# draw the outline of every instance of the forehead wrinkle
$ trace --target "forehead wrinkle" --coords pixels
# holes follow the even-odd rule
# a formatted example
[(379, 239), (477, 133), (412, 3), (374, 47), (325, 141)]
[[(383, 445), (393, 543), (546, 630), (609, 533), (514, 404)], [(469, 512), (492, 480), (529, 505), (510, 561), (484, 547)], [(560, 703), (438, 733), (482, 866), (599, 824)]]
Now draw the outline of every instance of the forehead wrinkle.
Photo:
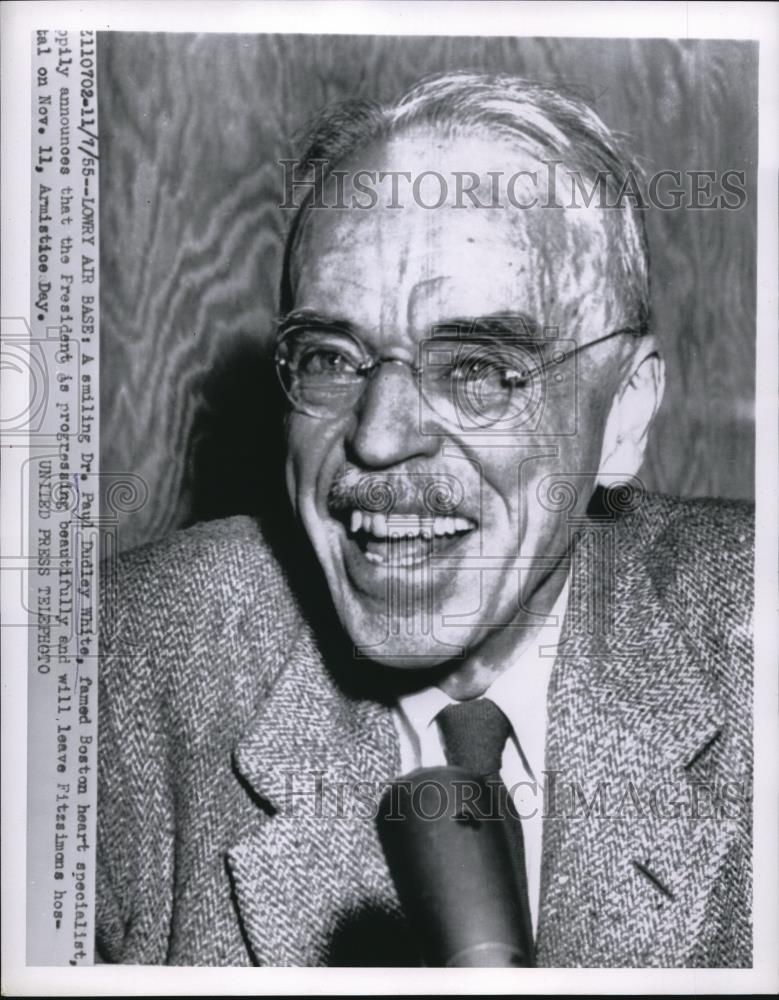
[[(496, 226), (500, 216), (511, 215), (518, 253), (533, 262), (531, 272), (519, 285), (522, 293), (509, 304), (523, 306), (531, 300), (541, 321), (579, 328), (583, 312), (592, 313), (598, 323), (610, 317), (619, 322), (634, 319), (631, 274), (620, 258), (620, 212), (605, 212), (595, 206), (590, 208), (526, 210), (509, 207), (496, 213)], [(489, 193), (488, 170), (499, 166), (534, 170), (543, 166), (543, 158), (532, 142), (522, 143), (517, 136), (495, 135), (480, 122), (443, 128), (440, 123), (414, 123), (389, 136), (381, 135), (352, 151), (337, 165), (348, 172), (347, 195), (351, 192), (351, 177), (356, 169), (416, 171), (438, 168), (444, 171), (466, 167), (479, 178), (477, 193)], [(361, 295), (376, 295), (373, 323), (383, 334), (412, 326), (413, 314), (408, 296), (401, 293), (413, 269), (427, 281), (435, 262), (405, 242), (400, 254), (395, 253), (391, 231), (404, 211), (390, 210), (385, 224), (369, 228), (368, 239), (362, 226), (352, 229), (348, 220), (335, 247), (345, 247), (344, 233), (362, 243), (363, 276), (373, 277), (366, 265), (369, 254), (375, 263), (376, 281), (353, 283)], [(318, 226), (316, 219), (332, 213), (309, 212), (302, 223), (295, 259)], [(428, 233), (439, 211), (423, 212)], [(491, 214), (466, 204), (465, 216)], [(297, 258), (292, 262), (299, 285), (302, 262)], [(562, 215), (567, 224), (552, 225), (552, 219)], [(518, 194), (523, 198), (528, 181), (522, 180)], [(371, 209), (361, 217), (366, 222), (375, 212)], [(387, 259), (386, 245), (391, 249), (395, 259)], [(528, 268), (517, 267), (516, 279)], [(560, 201), (565, 201), (564, 189), (560, 189)]]
[[(364, 224), (369, 221), (369, 215), (362, 213), (340, 218), (326, 236), (327, 249), (315, 256), (313, 249), (322, 238), (319, 222), (311, 222), (300, 242), (296, 257), (298, 276), (296, 292), (306, 294), (308, 284), (316, 288), (315, 299), (324, 298), (327, 306), (332, 301), (327, 292), (328, 283), (354, 288), (362, 304), (352, 303), (352, 316), (359, 316), (359, 327), (378, 347), (400, 336), (404, 338), (409, 336), (408, 311), (402, 304), (408, 301), (407, 288), (409, 281), (415, 281), (418, 273), (430, 270), (432, 251), (428, 252), (429, 242), (421, 253), (413, 244), (406, 241), (397, 242), (396, 228), (398, 221), (394, 215), (386, 217), (388, 224), (370, 226), (366, 239)], [(352, 246), (360, 246), (360, 252), (356, 264), (345, 270), (342, 259)], [(311, 282), (306, 282), (306, 273), (312, 274)], [(327, 224), (331, 216), (325, 216), (321, 221)]]
[[(601, 209), (511, 209), (511, 219), (502, 213), (491, 214), (489, 210), (472, 209), (478, 213), (480, 245), (494, 241), (497, 258), (505, 260), (501, 249), (513, 246), (506, 267), (494, 278), (506, 289), (495, 298), (505, 298), (504, 308), (533, 313), (543, 325), (558, 325), (564, 337), (576, 336), (583, 326), (591, 326), (597, 334), (606, 322), (625, 320), (619, 289), (624, 283), (613, 244), (614, 228)], [(381, 339), (412, 337), (444, 313), (446, 283), (462, 282), (462, 274), (434, 274), (440, 254), (438, 246), (447, 234), (437, 224), (439, 212), (426, 212), (416, 218), (424, 219), (421, 238), (411, 239), (413, 226), (406, 228), (400, 209), (381, 217), (380, 224), (364, 227), (370, 215), (348, 215), (330, 227), (330, 218), (308, 222), (297, 253), (298, 291), (307, 284), (305, 275), (313, 267), (316, 296), (329, 304), (327, 282), (353, 288), (363, 303), (354, 310), (362, 326)], [(340, 257), (359, 244), (360, 250), (349, 268), (342, 267)], [(461, 241), (464, 258), (469, 249), (463, 240), (469, 229), (457, 228), (449, 237)], [(454, 310), (465, 315), (473, 311), (461, 295)], [(311, 250), (319, 243), (325, 247), (316, 260)], [(428, 296), (439, 315), (433, 315), (424, 300)]]
[[(315, 229), (311, 226), (306, 236), (300, 240), (294, 259), (294, 288), (296, 301), (303, 294), (309, 293), (312, 286), (316, 289), (336, 280), (339, 287), (351, 287), (361, 295), (373, 296), (380, 294), (381, 288), (374, 281), (375, 270), (353, 269), (345, 271), (341, 265), (342, 241), (333, 241), (324, 252), (315, 253), (312, 246)], [(336, 272), (337, 278), (332, 277)], [(326, 305), (330, 305), (329, 298)]]
[(418, 323), (415, 313), (419, 306), (419, 301), (423, 296), (429, 300), (430, 295), (434, 295), (437, 290), (453, 279), (452, 275), (436, 275), (421, 278), (412, 285), (407, 298), (406, 316), (407, 328), (411, 331), (419, 327), (425, 328), (425, 333), (430, 324), (436, 322), (436, 318), (428, 316), (423, 323)]
[[(408, 323), (404, 330), (399, 329), (401, 317), (399, 307), (406, 297), (403, 291), (414, 255), (407, 241), (401, 243), (399, 251), (393, 261), (394, 241), (394, 225), (378, 226), (377, 242), (379, 247), (380, 283), (380, 305), (379, 334), (382, 341), (399, 334), (403, 335), (409, 332)], [(398, 293), (393, 295), (392, 288), (398, 288)]]
[[(304, 218), (290, 265), (294, 302), (298, 299), (301, 289), (305, 290), (306, 284), (321, 285), (334, 280), (326, 271), (337, 272), (337, 282), (339, 286), (350, 286), (363, 296), (380, 296), (382, 291), (382, 270), (377, 268), (350, 269), (346, 272), (341, 265), (341, 259), (350, 242), (354, 240), (354, 219), (363, 220), (364, 216), (345, 215), (331, 224), (335, 210), (309, 210)], [(316, 244), (321, 242), (321, 229), (322, 223), (328, 227), (324, 252)]]
[[(321, 292), (329, 285), (328, 275), (317, 267), (312, 281), (307, 281), (307, 268), (303, 267), (297, 284), (295, 288), (295, 307), (299, 308), (300, 299), (307, 294), (314, 300), (306, 302), (305, 307), (325, 312), (332, 305), (332, 297)], [(354, 290), (360, 298), (370, 298), (380, 293), (377, 288), (371, 286), (351, 275), (340, 274), (337, 280), (340, 288), (349, 288)], [(312, 295), (310, 289), (312, 285), (317, 291)], [(324, 297), (324, 302), (320, 301)]]
[(563, 337), (575, 337), (585, 326), (590, 326), (589, 337), (605, 331), (605, 326), (624, 320), (625, 309), (620, 292), (621, 282), (615, 251), (609, 240), (608, 217), (587, 211), (575, 217), (570, 209), (566, 211), (566, 225), (553, 225), (552, 215), (559, 216), (559, 210), (549, 210), (551, 215), (535, 220), (532, 242), (523, 249), (536, 280), (528, 284), (539, 313), (547, 324), (558, 326)]

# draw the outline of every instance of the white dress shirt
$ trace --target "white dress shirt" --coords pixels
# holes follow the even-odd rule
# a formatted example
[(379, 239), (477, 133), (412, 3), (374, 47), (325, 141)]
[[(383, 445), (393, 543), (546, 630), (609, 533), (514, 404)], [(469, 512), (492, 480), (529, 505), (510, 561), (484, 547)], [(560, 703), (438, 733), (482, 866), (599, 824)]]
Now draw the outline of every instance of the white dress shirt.
[[(567, 580), (537, 638), (520, 652), (508, 668), (495, 679), (483, 695), (499, 706), (511, 724), (512, 732), (504, 750), (501, 767), (501, 778), (511, 792), (522, 822), (529, 901), (534, 933), (537, 925), (540, 888), (542, 831), (544, 754), (547, 723), (547, 691), (566, 608), (569, 587)], [(400, 741), (401, 774), (405, 774), (417, 768), (446, 765), (446, 759), (435, 717), (444, 708), (455, 701), (434, 685), (400, 698), (393, 715)]]

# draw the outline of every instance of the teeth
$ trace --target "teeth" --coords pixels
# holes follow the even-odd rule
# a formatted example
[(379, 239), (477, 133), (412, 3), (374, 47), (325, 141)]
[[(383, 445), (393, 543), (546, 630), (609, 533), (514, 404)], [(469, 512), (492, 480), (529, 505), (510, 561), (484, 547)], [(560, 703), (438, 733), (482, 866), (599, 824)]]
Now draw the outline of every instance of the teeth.
[(458, 532), (471, 530), (474, 526), (466, 517), (447, 517), (411, 514), (392, 514), (388, 516), (381, 513), (372, 514), (357, 510), (353, 510), (350, 517), (350, 532), (354, 534), (361, 530), (383, 540), (389, 537), (396, 539), (421, 537), (428, 539), (434, 537), (452, 536)]
[(388, 519), (388, 526), (390, 533), (393, 537), (414, 537), (419, 535), (420, 531), (420, 520), (419, 515), (409, 514), (407, 515), (391, 515)]

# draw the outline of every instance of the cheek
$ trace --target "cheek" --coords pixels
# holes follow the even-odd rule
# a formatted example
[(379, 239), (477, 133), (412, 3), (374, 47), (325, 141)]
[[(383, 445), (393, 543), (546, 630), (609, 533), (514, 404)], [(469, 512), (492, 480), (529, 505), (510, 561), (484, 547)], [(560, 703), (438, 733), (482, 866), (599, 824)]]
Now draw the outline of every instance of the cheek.
[(482, 467), (492, 491), (500, 497), (513, 531), (519, 529), (521, 535), (553, 532), (559, 527), (558, 522), (572, 512), (580, 513), (585, 509), (591, 497), (598, 469), (603, 431), (611, 400), (589, 393), (587, 398), (581, 399), (574, 433), (549, 434), (540, 439), (527, 438), (527, 449), (517, 450), (511, 459), (507, 448), (499, 461), (483, 462)]
[(329, 423), (293, 413), (288, 418), (286, 426), (286, 478), (289, 495), (297, 511), (302, 504), (315, 501), (319, 493), (325, 495), (343, 450), (343, 422)]
[(316, 473), (322, 453), (314, 446), (315, 436), (304, 427), (310, 421), (293, 414), (287, 419), (286, 430), (286, 480), (288, 493), (296, 513), (299, 513), (300, 506), (312, 492), (316, 479)]
[(577, 449), (581, 457), (582, 464), (586, 462), (588, 468), (594, 469), (599, 461), (604, 432), (615, 394), (615, 389), (612, 381), (607, 391), (584, 393), (580, 409), (580, 416), (577, 437)]
[(528, 499), (530, 507), (534, 504), (541, 508), (541, 515), (553, 520), (583, 513), (591, 499), (599, 469), (603, 433), (610, 406), (610, 397), (606, 394), (583, 393), (578, 408), (575, 434), (559, 438), (556, 443), (557, 453), (555, 457), (543, 460), (543, 475), (537, 477), (532, 494)]

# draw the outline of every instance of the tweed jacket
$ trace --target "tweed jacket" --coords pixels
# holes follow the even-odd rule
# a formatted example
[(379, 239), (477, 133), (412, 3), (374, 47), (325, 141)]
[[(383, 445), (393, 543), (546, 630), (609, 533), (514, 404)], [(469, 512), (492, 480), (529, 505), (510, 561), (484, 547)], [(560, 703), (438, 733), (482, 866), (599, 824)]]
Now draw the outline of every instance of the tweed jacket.
[[(100, 676), (97, 950), (102, 961), (196, 965), (410, 965), (418, 962), (375, 832), (372, 804), (385, 782), (399, 773), (398, 743), (388, 700), (345, 680), (322, 653), (324, 646), (254, 520), (237, 517), (201, 524), (129, 554), (105, 578)], [(751, 514), (747, 505), (646, 496), (634, 509), (581, 519), (574, 533), (569, 603), (548, 693), (541, 893), (535, 963), (548, 967), (742, 967), (751, 965)]]

